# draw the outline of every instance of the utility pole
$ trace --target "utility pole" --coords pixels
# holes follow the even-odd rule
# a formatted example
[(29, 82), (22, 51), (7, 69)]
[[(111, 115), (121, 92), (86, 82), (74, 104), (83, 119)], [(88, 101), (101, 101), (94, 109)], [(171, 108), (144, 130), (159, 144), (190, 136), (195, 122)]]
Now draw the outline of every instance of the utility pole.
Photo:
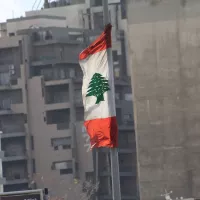
[[(110, 151), (111, 168), (112, 186), (112, 194), (113, 200), (121, 200), (121, 196), (120, 181), (119, 169), (118, 154), (118, 149), (116, 148), (111, 148)], [(104, 25), (106, 25), (110, 23), (109, 11), (108, 4), (108, 0), (102, 0), (103, 2), (103, 7), (104, 21)], [(108, 50), (107, 48), (108, 57), (109, 64), (113, 66), (112, 52), (112, 49), (110, 48)], [(112, 70), (112, 77), (114, 80), (113, 72)]]

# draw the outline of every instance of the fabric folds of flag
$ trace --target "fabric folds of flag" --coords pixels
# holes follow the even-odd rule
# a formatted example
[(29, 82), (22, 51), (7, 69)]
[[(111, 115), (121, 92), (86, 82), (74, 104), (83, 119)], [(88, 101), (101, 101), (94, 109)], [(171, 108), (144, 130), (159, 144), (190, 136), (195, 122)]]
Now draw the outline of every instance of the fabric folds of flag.
[(105, 29), (99, 37), (88, 47), (80, 53), (79, 58), (79, 62), (83, 72), (83, 77), (82, 94), (84, 109), (84, 124), (89, 135), (92, 147), (108, 147), (113, 148), (118, 146), (118, 129), (116, 117), (115, 102), (113, 68), (111, 60), (111, 31), (112, 27), (109, 23), (105, 28)]

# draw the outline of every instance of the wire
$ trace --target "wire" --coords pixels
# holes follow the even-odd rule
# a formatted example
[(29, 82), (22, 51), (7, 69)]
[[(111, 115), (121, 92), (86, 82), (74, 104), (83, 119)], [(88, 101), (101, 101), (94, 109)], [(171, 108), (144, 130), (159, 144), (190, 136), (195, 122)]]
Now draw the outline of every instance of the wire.
[(42, 1), (43, 0), (40, 0), (40, 1), (36, 9), (37, 11), (39, 7)]
[(37, 0), (35, 0), (34, 5), (33, 3), (32, 10), (33, 10), (37, 2)]

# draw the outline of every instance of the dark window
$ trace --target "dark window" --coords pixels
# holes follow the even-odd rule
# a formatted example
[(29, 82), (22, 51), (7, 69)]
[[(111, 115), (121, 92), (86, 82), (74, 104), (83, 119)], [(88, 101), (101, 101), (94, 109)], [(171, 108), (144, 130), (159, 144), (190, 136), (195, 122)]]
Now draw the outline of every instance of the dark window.
[(103, 16), (103, 12), (97, 12), (93, 14), (94, 28), (95, 29), (99, 30), (103, 30), (104, 28)]
[(15, 33), (9, 33), (9, 35), (10, 37), (15, 36)]
[(63, 149), (70, 149), (71, 147), (71, 145), (63, 145), (63, 147), (62, 145)]
[(61, 169), (60, 171), (60, 175), (67, 174), (72, 174), (73, 172), (73, 170), (71, 169)]
[(35, 32), (32, 34), (32, 38), (34, 42), (36, 42), (41, 40), (40, 35), (39, 33)]
[(122, 19), (126, 19), (127, 17), (127, 7), (126, 9), (127, 2), (126, 1), (128, 0), (122, 0), (121, 3), (121, 17)]
[(87, 172), (85, 173), (86, 181), (90, 181), (93, 182), (94, 174), (93, 172)]
[(35, 160), (34, 158), (32, 161), (32, 167), (33, 173), (36, 173), (36, 169)]
[(31, 137), (31, 147), (33, 151), (34, 149), (34, 139), (32, 135)]
[(24, 114), (24, 123), (27, 123), (27, 116), (28, 115)]
[(11, 85), (17, 85), (18, 84), (18, 80), (16, 79), (11, 79), (10, 81)]
[(54, 146), (54, 150), (58, 150), (58, 146)]
[(54, 150), (58, 150), (59, 146), (60, 146), (64, 149), (69, 149), (71, 148), (71, 144), (72, 140), (71, 142), (71, 137), (65, 137), (61, 138), (52, 138), (51, 140), (51, 144), (54, 149)]
[(42, 77), (41, 82), (42, 93), (42, 97), (44, 97), (44, 81)]
[(50, 31), (46, 31), (45, 34), (45, 40), (51, 40), (52, 38), (52, 33)]
[(119, 60), (118, 55), (118, 53), (115, 49), (113, 52), (112, 50), (113, 58), (114, 63), (115, 62)]
[(102, 0), (94, 0), (94, 5), (92, 6), (102, 6), (103, 4), (102, 5)]

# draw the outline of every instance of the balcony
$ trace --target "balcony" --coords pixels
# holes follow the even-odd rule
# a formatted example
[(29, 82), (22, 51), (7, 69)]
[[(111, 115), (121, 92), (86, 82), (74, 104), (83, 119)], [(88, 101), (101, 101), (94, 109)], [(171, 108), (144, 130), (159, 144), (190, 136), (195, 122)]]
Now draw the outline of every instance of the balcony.
[(13, 85), (9, 82), (8, 84), (1, 84), (0, 82), (0, 90), (13, 90), (20, 89), (20, 86), (18, 85)]
[(0, 115), (14, 114), (13, 113), (13, 111), (11, 109), (11, 99), (8, 99), (0, 101)]
[(68, 56), (63, 57), (65, 58), (61, 58), (54, 56), (41, 56), (37, 58), (36, 57), (32, 63), (32, 66), (43, 66), (52, 64), (53, 65), (62, 63), (66, 63), (77, 64), (78, 62), (78, 61), (77, 57), (72, 54), (70, 57), (70, 55)]
[(45, 107), (46, 112), (47, 111), (60, 110), (68, 108), (70, 108), (70, 103), (68, 102), (63, 102), (65, 103), (60, 103), (46, 104)]
[[(119, 139), (119, 146), (118, 147), (122, 149), (134, 149), (135, 151), (136, 147), (136, 142), (135, 144), (134, 140), (130, 141), (132, 140), (128, 141), (129, 140), (125, 141), (124, 139)], [(135, 135), (131, 136), (134, 137), (134, 136)]]
[(5, 152), (3, 160), (5, 162), (15, 161), (19, 161), (26, 160), (27, 158), (26, 151), (21, 152), (13, 151), (7, 151), (9, 150), (5, 151)]
[(47, 111), (50, 110), (58, 110), (63, 109), (70, 108), (69, 97), (69, 85), (65, 84), (67, 85), (58, 85), (50, 86), (46, 87), (46, 98), (45, 102), (46, 102), (45, 108)]
[(134, 130), (134, 121), (132, 120), (128, 121), (122, 121), (118, 123), (119, 125), (118, 124), (118, 129), (121, 131), (127, 131)]
[(12, 125), (5, 125), (7, 126), (3, 125), (1, 128), (1, 130), (3, 133), (1, 136), (1, 138), (5, 138), (20, 137), (24, 137), (26, 135), (25, 130), (25, 129), (24, 125), (16, 125), (10, 124)]
[(120, 177), (121, 176), (136, 176), (136, 167), (134, 166), (124, 166), (121, 164), (119, 164)]
[(28, 178), (25, 177), (23, 178), (18, 177), (20, 178), (13, 177), (9, 177), (11, 178), (6, 178), (5, 180), (5, 184), (3, 185), (8, 185), (21, 184), (28, 183), (29, 182)]
[(44, 81), (46, 81), (48, 82), (45, 82), (45, 86), (62, 85), (65, 85), (70, 83), (70, 79), (68, 79), (54, 80), (55, 79), (48, 80), (48, 79)]
[(82, 98), (75, 98), (75, 105), (78, 107), (83, 107), (83, 102)]
[(122, 104), (121, 106), (121, 100), (116, 99), (115, 102), (115, 104), (117, 108), (121, 108)]
[(46, 113), (46, 121), (47, 125), (51, 125), (52, 124), (57, 125), (57, 130), (65, 130), (70, 128), (70, 109), (62, 109), (58, 110), (48, 111)]

